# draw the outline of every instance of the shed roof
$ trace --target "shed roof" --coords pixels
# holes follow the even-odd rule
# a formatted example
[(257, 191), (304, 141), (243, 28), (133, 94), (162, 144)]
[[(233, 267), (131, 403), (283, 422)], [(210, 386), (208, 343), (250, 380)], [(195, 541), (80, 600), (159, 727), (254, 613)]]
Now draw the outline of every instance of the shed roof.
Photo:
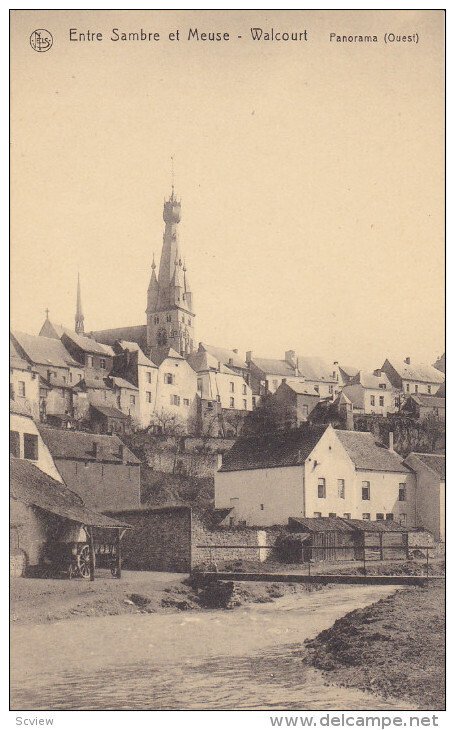
[(10, 472), (11, 478), (10, 482), (11, 496), (15, 499), (40, 508), (48, 512), (65, 518), (77, 523), (88, 526), (112, 529), (130, 527), (127, 524), (95, 512), (85, 507), (81, 498), (75, 493), (70, 490), (63, 484), (53, 479), (42, 471), (34, 464), (28, 461), (10, 457)]
[(55, 367), (66, 367), (71, 366), (81, 368), (80, 364), (75, 361), (59, 339), (32, 335), (16, 331), (12, 333), (14, 338), (30, 361), (35, 364), (48, 366), (51, 365)]
[[(122, 464), (122, 458), (119, 447), (123, 446), (124, 457), (128, 464), (141, 464), (140, 460), (125, 446), (117, 435), (102, 435), (77, 431), (73, 431), (51, 428), (42, 424), (37, 424), (43, 439), (50, 451), (54, 459), (68, 459), (117, 463)], [(98, 448), (97, 456), (95, 459), (94, 448), (95, 441)]]
[(444, 397), (432, 396), (434, 395), (417, 393), (409, 396), (409, 398), (413, 400), (418, 405), (422, 407), (433, 408), (445, 408), (446, 401)]
[(376, 441), (374, 436), (369, 432), (338, 430), (334, 431), (357, 469), (369, 471), (381, 471), (399, 473), (409, 473), (410, 470), (404, 465), (402, 457)]
[(117, 408), (109, 406), (95, 404), (91, 404), (90, 408), (95, 411), (107, 417), (112, 418), (123, 420), (128, 420), (129, 416), (125, 414)]
[(348, 532), (353, 532), (353, 527), (346, 523), (343, 519), (336, 517), (305, 518), (299, 517), (289, 517), (289, 527), (297, 527), (305, 531), (312, 532)]
[(316, 397), (318, 400), (321, 396), (309, 384), (304, 381), (286, 381), (285, 385), (289, 387), (292, 391), (299, 395), (308, 395)]
[(407, 532), (410, 530), (396, 522), (387, 520), (380, 520), (372, 521), (356, 519), (342, 519), (346, 524), (359, 531), (364, 532)]
[(295, 466), (303, 464), (320, 439), (328, 426), (314, 427), (303, 426), (298, 429), (263, 434), (259, 436), (245, 437), (240, 437), (224, 455), (220, 472), (237, 471), (280, 467)]

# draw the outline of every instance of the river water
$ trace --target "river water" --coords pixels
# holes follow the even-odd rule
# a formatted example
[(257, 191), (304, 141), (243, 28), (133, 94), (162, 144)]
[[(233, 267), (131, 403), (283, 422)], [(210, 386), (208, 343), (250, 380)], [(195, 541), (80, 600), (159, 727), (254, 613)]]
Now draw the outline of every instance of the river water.
[(286, 596), (269, 604), (254, 604), (231, 611), (208, 611), (108, 616), (61, 621), (52, 624), (13, 626), (11, 636), (12, 653), (11, 670), (12, 708), (23, 710), (96, 709), (128, 709), (145, 710), (168, 709), (357, 710), (380, 709), (414, 709), (405, 703), (390, 702), (360, 691), (327, 685), (321, 673), (303, 665), (298, 653), (305, 639), (313, 637), (347, 612), (374, 602), (397, 589), (384, 586), (343, 586), (325, 590)]

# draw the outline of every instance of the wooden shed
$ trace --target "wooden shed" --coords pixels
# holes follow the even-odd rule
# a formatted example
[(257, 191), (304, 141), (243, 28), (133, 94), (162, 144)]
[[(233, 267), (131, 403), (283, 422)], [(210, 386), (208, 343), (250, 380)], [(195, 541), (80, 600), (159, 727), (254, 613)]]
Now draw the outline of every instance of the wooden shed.
[(355, 558), (355, 553), (358, 546), (358, 534), (354, 528), (347, 524), (345, 520), (335, 517), (305, 518), (291, 518), (288, 523), (288, 533), (280, 539), (279, 549), (283, 556), (287, 554), (290, 562), (326, 561), (351, 560)]
[(356, 519), (342, 520), (355, 531), (358, 548), (358, 559), (363, 559), (363, 552), (365, 549), (365, 556), (367, 560), (386, 560), (405, 559), (408, 554), (408, 538), (409, 530), (405, 527), (396, 522), (389, 520), (368, 521)]

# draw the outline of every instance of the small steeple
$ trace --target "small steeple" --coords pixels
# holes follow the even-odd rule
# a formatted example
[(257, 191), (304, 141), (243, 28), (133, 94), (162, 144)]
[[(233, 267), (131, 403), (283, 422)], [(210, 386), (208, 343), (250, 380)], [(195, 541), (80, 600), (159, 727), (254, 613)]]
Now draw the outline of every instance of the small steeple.
[(75, 332), (78, 334), (84, 334), (84, 316), (82, 310), (81, 295), (80, 276), (78, 271), (77, 292), (77, 299), (75, 321)]

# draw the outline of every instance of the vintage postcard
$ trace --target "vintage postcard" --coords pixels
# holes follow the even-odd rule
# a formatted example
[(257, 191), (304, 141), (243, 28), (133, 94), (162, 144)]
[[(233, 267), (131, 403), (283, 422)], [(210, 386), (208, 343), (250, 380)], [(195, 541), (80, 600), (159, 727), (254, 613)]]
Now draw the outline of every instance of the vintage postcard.
[(10, 577), (11, 706), (18, 725), (53, 717), (54, 711), (133, 710), (266, 711), (269, 725), (286, 726), (288, 715), (328, 727), (333, 713), (346, 718), (409, 713), (417, 725), (434, 726), (445, 705), (445, 10), (22, 10), (10, 11), (11, 68)]

